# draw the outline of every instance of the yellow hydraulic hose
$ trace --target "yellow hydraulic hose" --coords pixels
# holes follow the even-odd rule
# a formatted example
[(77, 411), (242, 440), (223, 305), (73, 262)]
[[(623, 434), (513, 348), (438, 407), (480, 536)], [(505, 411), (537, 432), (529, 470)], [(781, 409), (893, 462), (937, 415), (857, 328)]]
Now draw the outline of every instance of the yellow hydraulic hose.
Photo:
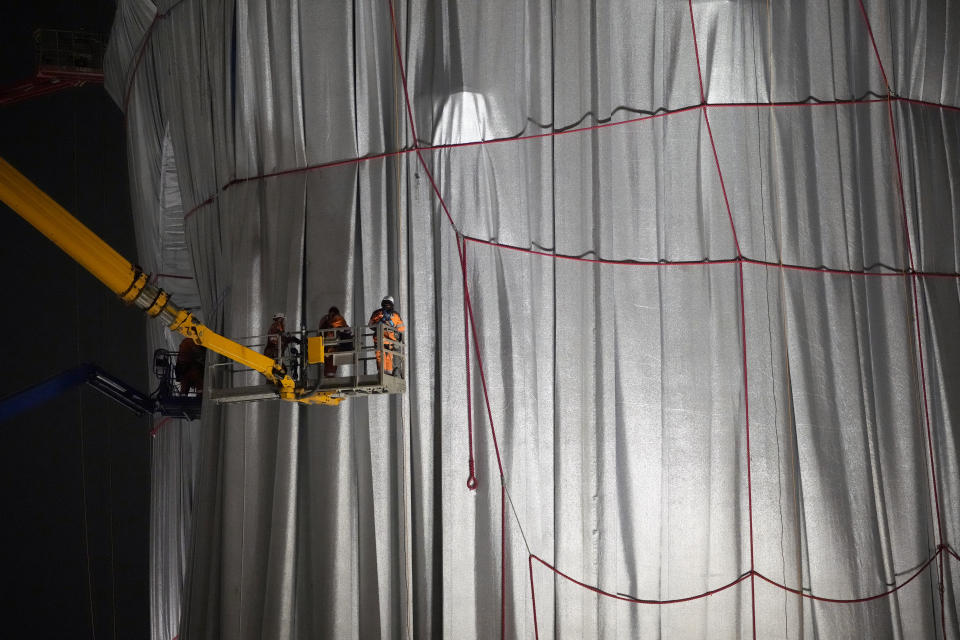
[(134, 304), (153, 317), (158, 317), (170, 328), (192, 339), (198, 344), (263, 374), (270, 382), (275, 384), (280, 398), (288, 400), (299, 400), (293, 379), (275, 365), (274, 360), (220, 335), (200, 323), (187, 311), (176, 306), (165, 291), (148, 283), (149, 277), (122, 256), (8, 163), (0, 157), (0, 199), (98, 279), (129, 304)]

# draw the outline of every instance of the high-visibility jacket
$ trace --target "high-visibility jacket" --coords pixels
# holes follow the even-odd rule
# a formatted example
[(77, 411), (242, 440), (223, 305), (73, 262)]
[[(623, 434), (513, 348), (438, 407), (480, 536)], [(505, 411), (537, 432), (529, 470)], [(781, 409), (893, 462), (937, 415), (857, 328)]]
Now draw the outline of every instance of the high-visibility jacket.
[(345, 327), (348, 325), (342, 315), (329, 313), (321, 319), (319, 327), (320, 330), (327, 329)]
[(370, 318), (369, 326), (375, 326), (378, 324), (384, 324), (384, 335), (391, 340), (399, 341), (403, 339), (401, 334), (405, 331), (405, 326), (399, 314), (395, 311), (386, 311), (382, 307), (373, 312)]
[[(346, 351), (353, 349), (352, 339), (353, 335), (342, 315), (327, 313), (321, 320), (318, 333), (323, 336), (325, 341), (332, 342), (336, 339), (337, 343), (335, 350)], [(331, 329), (342, 329), (336, 332), (328, 331)], [(334, 350), (333, 346), (325, 349), (327, 351)]]
[[(379, 324), (384, 324), (384, 329), (383, 333), (385, 340), (401, 341), (405, 326), (399, 314), (395, 311), (386, 311), (381, 307), (372, 313), (368, 326), (374, 327)], [(393, 357), (390, 351), (393, 347), (388, 343), (383, 350), (377, 349), (375, 354), (378, 365), (380, 365), (382, 356), (384, 370), (389, 373), (393, 371)], [(376, 343), (376, 336), (374, 340)]]

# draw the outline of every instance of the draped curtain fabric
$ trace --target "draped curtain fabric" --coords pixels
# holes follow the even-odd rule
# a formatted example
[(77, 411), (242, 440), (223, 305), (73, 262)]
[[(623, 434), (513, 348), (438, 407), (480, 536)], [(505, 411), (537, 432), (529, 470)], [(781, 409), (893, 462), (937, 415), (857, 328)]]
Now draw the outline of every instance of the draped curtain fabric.
[[(958, 235), (960, 231), (960, 9), (948, 3), (823, 0), (802, 3), (661, 0), (657, 2), (358, 0), (351, 3), (123, 0), (119, 4), (108, 57), (108, 87), (125, 114), (142, 264), (190, 278), (202, 319), (231, 338), (264, 334), (274, 311), (285, 311), (289, 328), (313, 328), (330, 305), (338, 305), (350, 324), (362, 324), (385, 293), (394, 294), (408, 328), (408, 393), (347, 401), (337, 408), (266, 402), (219, 406), (206, 402), (201, 422), (157, 429), (153, 461), (152, 582), (153, 640), (209, 638), (597, 637), (960, 638), (960, 445), (955, 417), (960, 408)], [(166, 254), (181, 232), (189, 260)]]

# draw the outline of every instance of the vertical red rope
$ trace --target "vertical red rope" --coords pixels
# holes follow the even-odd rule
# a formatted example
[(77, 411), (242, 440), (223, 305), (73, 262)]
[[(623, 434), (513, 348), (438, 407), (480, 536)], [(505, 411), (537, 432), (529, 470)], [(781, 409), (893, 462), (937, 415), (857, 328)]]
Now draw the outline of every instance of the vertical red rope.
[(393, 1), (388, 0), (389, 9), (393, 34), (395, 49), (404, 95), (407, 114), (412, 137), (412, 142), (414, 150), (418, 148), (418, 139), (413, 116), (411, 102), (409, 96), (408, 87), (402, 53)]
[(501, 636), (501, 640), (505, 639), (505, 623), (506, 601), (505, 597), (506, 569), (506, 562), (505, 543), (506, 531), (505, 527), (506, 513), (505, 505), (506, 501), (506, 495), (505, 484), (501, 483)]
[(469, 472), (466, 485), (469, 490), (475, 490), (478, 486), (478, 480), (476, 476), (473, 437), (472, 404), (471, 367), (470, 355), (471, 347), (468, 321), (467, 290), (466, 241), (458, 234), (457, 242), (460, 253), (460, 260), (463, 282), (463, 303), (465, 350), (466, 398), (468, 434), (468, 468)]
[(505, 490), (503, 465), (492, 414), (482, 357), (479, 348), (479, 341), (470, 298), (467, 276), (466, 249), (466, 238), (460, 234), (433, 176), (419, 148), (418, 143), (401, 50), (396, 18), (392, 0), (388, 0), (396, 54), (402, 81), (407, 112), (413, 138), (413, 145), (420, 163), (428, 179), (440, 205), (458, 238), (457, 244), (461, 263), (465, 309), (465, 323), (467, 371), (468, 420), (470, 447), (470, 476), (467, 482), (468, 489), (475, 489), (477, 485), (473, 452), (472, 423), (472, 410), (470, 406), (470, 395), (469, 372), (470, 368), (469, 335), (472, 330), (478, 366), (501, 483), (501, 639), (505, 631)]
[(858, 0), (860, 8), (875, 55), (876, 59), (878, 62), (885, 86), (889, 96), (890, 90), (890, 84), (885, 71), (876, 43), (869, 19), (864, 5), (862, 0)]
[(535, 640), (539, 640), (539, 636), (537, 614), (536, 606), (535, 589), (533, 575), (533, 556), (531, 553), (528, 557), (529, 574), (531, 590), (531, 595), (534, 626), (535, 636)]
[(752, 638), (757, 639), (756, 592), (755, 588), (756, 578), (752, 498), (752, 477), (749, 402), (748, 363), (745, 308), (745, 288), (743, 270), (743, 255), (740, 247), (716, 147), (708, 115), (704, 92), (701, 67), (694, 15), (692, 7), (692, 0), (688, 0), (690, 19), (700, 87), (702, 110), (708, 133), (718, 176), (737, 254), (738, 276), (740, 307), (740, 339), (742, 343), (742, 357), (746, 450), (750, 563)]
[(705, 121), (716, 166), (721, 189), (731, 229), (733, 240), (738, 261), (744, 257), (739, 243), (738, 236), (734, 222), (723, 175), (720, 166), (718, 154), (713, 135), (711, 126), (708, 115), (708, 108), (705, 104), (702, 108), (703, 117)]
[(938, 588), (941, 605), (941, 626), (944, 639), (946, 639), (946, 620), (944, 600), (945, 596), (944, 591), (945, 587), (943, 578), (944, 574), (944, 554), (942, 553), (943, 549), (938, 549), (939, 558), (938, 567), (939, 583)]
[(756, 621), (756, 608), (755, 579), (756, 573), (755, 564), (752, 498), (752, 480), (749, 399), (747, 344), (745, 310), (745, 291), (743, 269), (743, 265), (741, 261), (738, 265), (738, 271), (740, 294), (740, 320), (741, 328), (743, 377), (746, 443), (747, 483), (748, 487), (748, 503), (750, 563), (751, 603), (753, 637), (757, 638)]
[(491, 434), (498, 465), (499, 476), (503, 479), (505, 478), (500, 450), (497, 436), (493, 420), (487, 384), (486, 385), (485, 372), (482, 356), (479, 350), (479, 339), (473, 313), (469, 290), (466, 290), (466, 297), (470, 327), (472, 332), (474, 349), (477, 358), (478, 370), (480, 377), (486, 407), (491, 429)]
[[(479, 350), (479, 344), (468, 287), (465, 292), (470, 324), (473, 334), (474, 347), (477, 357), (479, 373), (484, 394), (494, 448), (496, 454), (500, 477), (504, 477), (502, 460), (490, 406), (488, 390), (486, 382), (482, 356)], [(401, 54), (399, 37), (392, 0), (387, 0), (389, 6), (396, 53), (401, 76), (408, 115), (413, 129), (413, 119), (412, 108), (409, 98), (405, 69)], [(420, 150), (416, 145), (416, 133), (414, 129), (415, 152), (436, 197), (448, 221), (455, 232), (459, 233), (435, 180)]]
[(738, 259), (743, 257), (735, 226), (722, 172), (720, 168), (718, 155), (707, 110), (707, 104), (704, 91), (699, 50), (692, 4), (692, 0), (688, 0), (689, 11), (694, 47), (698, 75), (701, 110), (706, 124), (712, 151), (717, 169), (718, 175), (728, 217), (731, 227), (734, 244)]
[[(929, 454), (931, 481), (937, 524), (937, 545), (939, 550), (944, 541), (944, 536), (935, 461), (925, 370), (924, 349), (919, 318), (919, 291), (920, 283), (916, 275), (905, 197), (901, 162), (894, 115), (892, 105), (892, 89), (879, 52), (868, 14), (862, 0), (858, 0), (859, 5), (869, 37), (887, 92), (887, 106), (890, 135), (897, 177), (897, 185), (904, 230), (904, 237), (910, 270), (909, 284), (911, 292), (913, 306), (923, 406), (923, 414)], [(946, 639), (944, 580), (943, 560), (941, 555), (938, 570), (938, 586), (940, 601), (942, 636)]]

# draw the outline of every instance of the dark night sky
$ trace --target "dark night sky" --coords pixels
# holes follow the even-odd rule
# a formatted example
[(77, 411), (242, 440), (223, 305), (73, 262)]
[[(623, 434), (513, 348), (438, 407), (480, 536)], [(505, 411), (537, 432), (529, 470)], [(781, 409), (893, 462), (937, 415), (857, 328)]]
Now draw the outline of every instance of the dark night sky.
[[(141, 638), (149, 636), (148, 552), (150, 421), (111, 403), (92, 389), (81, 387), (0, 426), (0, 504), (4, 515), (2, 531), (2, 636), (13, 638)], [(0, 205), (3, 335), (0, 397), (84, 362), (94, 362), (145, 391), (151, 390), (142, 316), (124, 305), (108, 290), (4, 206)], [(0, 109), (0, 154), (126, 257), (136, 261), (127, 177), (122, 114), (99, 84), (65, 91)], [(115, 7), (113, 1), (39, 0), (5, 3), (0, 46), (0, 86), (30, 77), (34, 70), (33, 30), (38, 27), (79, 29), (108, 35)]]

